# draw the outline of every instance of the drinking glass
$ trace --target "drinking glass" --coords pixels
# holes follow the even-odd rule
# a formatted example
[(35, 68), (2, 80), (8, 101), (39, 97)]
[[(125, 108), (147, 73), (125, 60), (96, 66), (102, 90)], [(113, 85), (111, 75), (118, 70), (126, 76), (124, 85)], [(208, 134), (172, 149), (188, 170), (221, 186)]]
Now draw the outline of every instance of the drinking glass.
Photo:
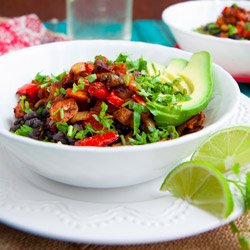
[(132, 16), (132, 8), (133, 0), (66, 0), (67, 18), (67, 34), (69, 38), (74, 39), (105, 39), (126, 40), (131, 40)]

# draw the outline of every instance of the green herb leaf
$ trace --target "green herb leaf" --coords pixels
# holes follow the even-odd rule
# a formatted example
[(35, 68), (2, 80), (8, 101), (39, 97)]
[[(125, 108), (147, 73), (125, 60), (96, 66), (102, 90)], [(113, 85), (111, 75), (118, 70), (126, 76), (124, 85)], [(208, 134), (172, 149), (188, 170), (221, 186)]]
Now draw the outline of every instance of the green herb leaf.
[(30, 132), (33, 131), (33, 128), (30, 127), (26, 125), (22, 125), (19, 129), (17, 129), (14, 133), (18, 135), (25, 136), (27, 137)]
[(246, 182), (245, 186), (246, 185), (245, 204), (246, 207), (245, 208), (246, 210), (250, 210), (250, 173), (249, 171), (246, 175)]
[(240, 235), (238, 239), (240, 245), (243, 250), (249, 250), (250, 246), (250, 240), (244, 235)]
[(240, 231), (236, 225), (234, 221), (232, 221), (231, 223), (230, 221), (230, 226), (233, 233), (239, 233)]
[(64, 123), (56, 122), (56, 126), (58, 129), (59, 130), (64, 133), (66, 133), (68, 130), (69, 125), (65, 122)]
[(227, 33), (230, 37), (231, 36), (237, 33), (238, 31), (236, 27), (230, 24), (228, 24), (228, 27), (229, 29)]
[(128, 60), (126, 59), (130, 56), (126, 53), (120, 53), (115, 61), (117, 63), (124, 63)]
[(90, 83), (94, 82), (97, 78), (96, 74), (92, 74), (86, 77), (86, 78)]
[(240, 164), (238, 163), (236, 163), (231, 167), (235, 175), (239, 175), (240, 171)]
[(26, 96), (21, 96), (20, 98), (21, 102), (21, 106), (22, 110), (26, 113), (30, 113), (34, 111), (33, 110), (29, 108), (29, 102), (28, 101), (24, 101), (26, 98)]

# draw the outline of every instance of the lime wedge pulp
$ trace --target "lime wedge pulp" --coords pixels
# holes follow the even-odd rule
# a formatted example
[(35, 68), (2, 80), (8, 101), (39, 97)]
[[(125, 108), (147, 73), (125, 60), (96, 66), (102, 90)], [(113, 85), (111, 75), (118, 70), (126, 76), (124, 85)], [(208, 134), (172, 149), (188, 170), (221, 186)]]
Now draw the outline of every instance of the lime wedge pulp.
[(229, 216), (233, 210), (234, 206), (232, 195), (228, 184), (224, 176), (215, 168), (211, 166), (206, 163), (197, 161), (190, 161), (181, 164), (172, 170), (169, 174), (165, 179), (161, 187), (161, 191), (168, 191), (176, 197), (180, 198), (187, 201), (191, 204), (209, 212), (220, 218), (225, 218)]
[(250, 162), (250, 127), (236, 126), (237, 127), (227, 128), (214, 133), (205, 140), (194, 153), (191, 160), (199, 161), (203, 161), (217, 168), (219, 171), (224, 172), (230, 169), (235, 163), (239, 163), (241, 165), (245, 164)]

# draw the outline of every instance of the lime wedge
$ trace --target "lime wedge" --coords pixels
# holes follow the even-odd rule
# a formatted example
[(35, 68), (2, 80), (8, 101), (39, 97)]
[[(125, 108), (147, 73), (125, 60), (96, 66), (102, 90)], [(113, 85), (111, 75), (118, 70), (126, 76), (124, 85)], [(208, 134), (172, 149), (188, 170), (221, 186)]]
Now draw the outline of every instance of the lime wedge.
[(237, 126), (230, 128), (224, 129), (217, 132), (208, 137), (198, 148), (194, 153), (191, 160), (199, 161), (203, 161), (217, 168), (219, 171), (224, 172), (230, 169), (235, 163), (239, 163), (241, 165), (245, 164), (250, 162), (250, 127)]
[(220, 218), (225, 218), (229, 216), (233, 210), (234, 206), (232, 195), (227, 182), (224, 176), (215, 168), (203, 162), (195, 161), (190, 161), (181, 164), (172, 170), (169, 174), (165, 179), (161, 187), (161, 191), (169, 191), (175, 196), (182, 199), (187, 201), (191, 204), (209, 212)]

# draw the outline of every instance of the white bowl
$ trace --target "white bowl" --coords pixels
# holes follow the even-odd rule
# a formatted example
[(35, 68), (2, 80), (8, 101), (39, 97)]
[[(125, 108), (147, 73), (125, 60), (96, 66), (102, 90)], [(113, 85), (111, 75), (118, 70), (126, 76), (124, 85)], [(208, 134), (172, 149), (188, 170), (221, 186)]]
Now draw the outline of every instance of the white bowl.
[(181, 50), (157, 45), (143, 43), (119, 41), (76, 41), (62, 42), (36, 46), (10, 53), (0, 57), (0, 68), (1, 72), (0, 83), (0, 98), (1, 102), (0, 123), (0, 136), (2, 144), (15, 156), (25, 163), (32, 170), (48, 178), (64, 183), (79, 186), (95, 188), (104, 188), (128, 186), (144, 182), (164, 175), (193, 152), (206, 136), (222, 127), (235, 111), (239, 102), (239, 89), (237, 84), (230, 75), (217, 65), (213, 65), (213, 74), (214, 88), (212, 100), (205, 111), (206, 118), (204, 130), (173, 140), (138, 146), (129, 146), (109, 148), (85, 147), (78, 147), (42, 142), (10, 133), (9, 129), (14, 119), (13, 110), (17, 102), (16, 92), (19, 87), (32, 80), (38, 71), (47, 74), (59, 74), (65, 69), (69, 69), (75, 62), (91, 60), (97, 55), (104, 55), (113, 60), (121, 52), (128, 52), (134, 60), (144, 55), (150, 60), (167, 65), (171, 58), (176, 57), (190, 59), (192, 54)]
[(195, 52), (203, 50), (207, 50), (211, 53), (213, 61), (221, 66), (233, 76), (250, 77), (250, 41), (244, 40), (235, 40), (227, 38), (220, 38), (195, 32), (193, 30), (201, 25), (205, 25), (210, 22), (215, 22), (225, 6), (230, 6), (234, 3), (250, 11), (250, 1), (212, 1), (189, 1), (173, 5), (165, 9), (162, 14), (163, 21), (168, 25), (181, 49), (191, 52)]

